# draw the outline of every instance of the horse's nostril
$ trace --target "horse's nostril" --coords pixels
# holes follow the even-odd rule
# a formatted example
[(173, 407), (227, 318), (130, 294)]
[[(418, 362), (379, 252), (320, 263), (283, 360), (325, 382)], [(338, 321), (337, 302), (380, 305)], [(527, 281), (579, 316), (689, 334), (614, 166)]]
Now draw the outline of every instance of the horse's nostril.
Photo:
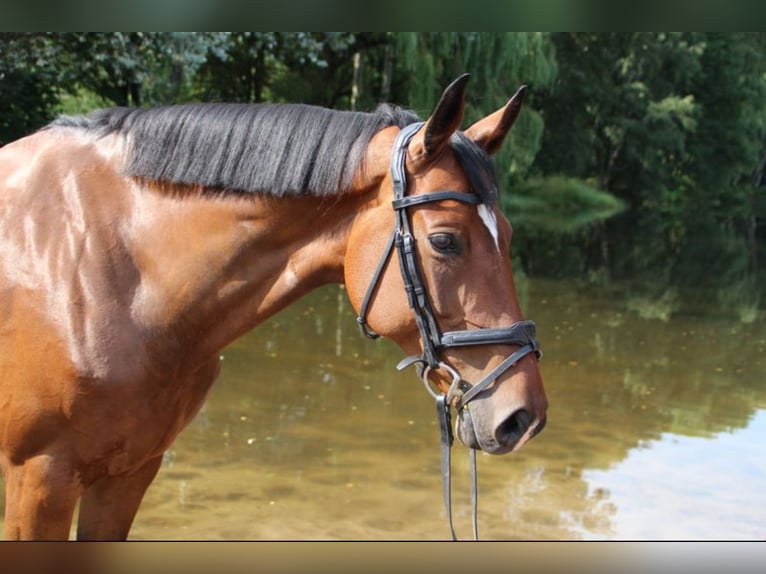
[(502, 445), (511, 445), (517, 442), (524, 434), (527, 430), (531, 422), (531, 417), (526, 410), (521, 409), (516, 411), (504, 420), (495, 430), (495, 437), (498, 443)]

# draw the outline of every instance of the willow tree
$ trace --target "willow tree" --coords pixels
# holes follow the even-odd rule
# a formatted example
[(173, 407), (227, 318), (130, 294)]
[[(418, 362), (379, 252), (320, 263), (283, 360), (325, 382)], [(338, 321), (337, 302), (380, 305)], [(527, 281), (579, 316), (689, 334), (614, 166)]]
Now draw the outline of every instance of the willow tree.
[(528, 102), (510, 134), (508, 141), (497, 157), (504, 183), (525, 175), (540, 147), (543, 130), (543, 120), (534, 107), (535, 91), (551, 84), (557, 75), (555, 52), (547, 34), (522, 32), (428, 32), (424, 33), (396, 33), (396, 62), (398, 70), (406, 77), (406, 100), (412, 108), (422, 114), (427, 113), (445, 85), (462, 73), (471, 73), (466, 110), (466, 124), (502, 106), (522, 84), (530, 88)]

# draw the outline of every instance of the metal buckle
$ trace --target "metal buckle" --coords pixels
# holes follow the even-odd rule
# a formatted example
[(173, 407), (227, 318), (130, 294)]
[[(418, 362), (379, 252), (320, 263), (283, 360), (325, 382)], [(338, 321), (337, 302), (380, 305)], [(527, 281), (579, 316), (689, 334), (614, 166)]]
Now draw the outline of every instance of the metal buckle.
[[(446, 402), (449, 406), (455, 397), (459, 399), (464, 392), (459, 388), (459, 384), (462, 379), (457, 371), (449, 365), (443, 362), (439, 362), (436, 369), (432, 368), (430, 365), (426, 365), (422, 372), (421, 377), (426, 389), (434, 399), (438, 399), (443, 396), (446, 396)], [(428, 376), (432, 370), (441, 369), (446, 370), (452, 377), (452, 381), (446, 395), (442, 395), (442, 393), (434, 390), (429, 380)]]

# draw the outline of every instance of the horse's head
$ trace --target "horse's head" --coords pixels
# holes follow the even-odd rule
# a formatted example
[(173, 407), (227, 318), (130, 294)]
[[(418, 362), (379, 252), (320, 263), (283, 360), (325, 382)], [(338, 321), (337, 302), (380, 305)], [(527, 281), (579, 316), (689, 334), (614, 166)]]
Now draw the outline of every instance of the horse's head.
[(522, 88), (503, 108), (458, 133), (464, 110), (466, 75), (449, 85), (426, 123), (403, 128), (395, 142), (396, 128), (385, 130), (372, 140), (365, 165), (368, 172), (379, 172), (374, 189), (377, 198), (355, 220), (346, 256), (345, 279), (351, 302), (359, 312), (363, 330), (393, 339), (405, 352), (415, 355), (420, 374), (458, 408), (457, 435), (467, 446), (498, 455), (518, 448), (543, 428), (546, 418), (547, 400), (537, 362), (538, 349), (532, 323), (524, 321), (516, 295), (509, 254), (512, 227), (500, 210), (496, 182), (488, 156), (498, 150), (520, 110), (524, 92)]

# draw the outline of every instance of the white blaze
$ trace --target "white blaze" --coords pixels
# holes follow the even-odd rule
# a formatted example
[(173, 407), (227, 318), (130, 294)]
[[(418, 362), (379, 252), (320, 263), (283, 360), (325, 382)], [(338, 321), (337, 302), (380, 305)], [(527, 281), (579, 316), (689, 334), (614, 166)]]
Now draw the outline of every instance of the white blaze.
[(495, 243), (498, 250), (500, 250), (498, 232), (497, 220), (494, 212), (485, 204), (478, 204), (478, 213), (482, 221), (487, 228)]

